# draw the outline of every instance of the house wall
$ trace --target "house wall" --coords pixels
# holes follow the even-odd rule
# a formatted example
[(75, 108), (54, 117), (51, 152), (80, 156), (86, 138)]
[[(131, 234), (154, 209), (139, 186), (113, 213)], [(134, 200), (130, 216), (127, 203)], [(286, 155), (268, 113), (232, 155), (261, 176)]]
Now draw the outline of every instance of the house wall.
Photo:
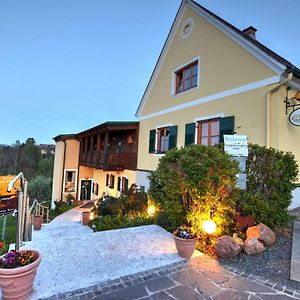
[[(179, 29), (174, 38), (157, 76), (146, 103), (142, 110), (142, 116), (169, 108), (180, 104), (184, 104), (190, 101), (201, 98), (265, 79), (277, 74), (263, 64), (228, 37), (222, 32), (187, 7), (180, 24)], [(199, 88), (192, 91), (184, 92), (174, 96), (171, 95), (172, 77), (173, 71), (190, 61), (195, 57), (200, 57), (200, 84)], [(192, 17), (194, 21), (194, 26), (193, 30), (187, 39), (182, 39), (180, 35), (181, 28), (186, 19)]]
[(55, 147), (54, 166), (53, 173), (52, 194), (52, 202), (54, 201), (61, 200), (62, 181), (62, 177), (64, 166), (64, 151), (65, 145), (63, 141), (60, 141), (56, 143)]
[(209, 119), (211, 115), (221, 114), (224, 116), (235, 116), (235, 130), (237, 134), (246, 134), (248, 137), (250, 142), (265, 145), (266, 138), (265, 134), (266, 120), (265, 122), (266, 106), (266, 88), (263, 87), (258, 89), (209, 102), (203, 104), (180, 110), (144, 120), (140, 121), (140, 134), (138, 160), (138, 169), (143, 170), (154, 170), (161, 155), (148, 153), (149, 143), (149, 131), (157, 126), (165, 124), (178, 125), (177, 138), (177, 147), (184, 146), (185, 134), (185, 124), (192, 123), (195, 118), (207, 117)]

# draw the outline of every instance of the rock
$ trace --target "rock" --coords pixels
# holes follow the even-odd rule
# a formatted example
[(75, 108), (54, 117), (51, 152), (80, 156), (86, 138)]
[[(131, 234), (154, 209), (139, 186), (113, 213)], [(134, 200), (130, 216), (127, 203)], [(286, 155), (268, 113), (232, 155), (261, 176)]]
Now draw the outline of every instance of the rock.
[(233, 236), (234, 241), (243, 248), (244, 247), (244, 243), (243, 239), (238, 236), (238, 234), (234, 233)]
[(252, 237), (253, 237), (264, 243), (265, 245), (270, 246), (274, 244), (276, 240), (276, 238), (275, 234), (271, 229), (264, 225), (264, 224), (261, 223), (257, 225), (252, 227), (249, 227), (246, 232), (247, 238)]
[(217, 239), (215, 246), (215, 252), (218, 257), (229, 258), (237, 256), (242, 250), (242, 247), (237, 243), (235, 241), (232, 237), (228, 236), (222, 236), (218, 238)]
[(263, 252), (265, 249), (264, 245), (257, 239), (253, 237), (248, 237), (250, 238), (247, 238), (244, 244), (244, 248), (243, 249), (246, 254), (249, 255), (257, 254)]

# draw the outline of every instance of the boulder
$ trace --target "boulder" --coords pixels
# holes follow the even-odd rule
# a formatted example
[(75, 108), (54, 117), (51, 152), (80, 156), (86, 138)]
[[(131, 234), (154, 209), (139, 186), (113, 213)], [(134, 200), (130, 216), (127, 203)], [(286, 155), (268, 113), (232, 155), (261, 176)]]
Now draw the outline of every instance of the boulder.
[(271, 229), (264, 225), (264, 224), (261, 223), (257, 225), (252, 227), (249, 227), (246, 232), (247, 238), (253, 237), (264, 243), (265, 245), (270, 246), (274, 244), (276, 240), (276, 238), (275, 234)]
[(264, 245), (257, 239), (253, 237), (248, 237), (250, 238), (247, 238), (244, 244), (244, 248), (243, 249), (246, 254), (249, 255), (257, 254), (263, 252), (265, 249)]
[(220, 236), (222, 237), (218, 237), (215, 246), (215, 252), (218, 257), (229, 258), (237, 256), (242, 250), (242, 247), (237, 243), (235, 241), (232, 237), (228, 236)]
[(244, 247), (244, 243), (243, 239), (238, 236), (238, 234), (234, 233), (233, 236), (234, 241), (238, 244), (243, 248)]

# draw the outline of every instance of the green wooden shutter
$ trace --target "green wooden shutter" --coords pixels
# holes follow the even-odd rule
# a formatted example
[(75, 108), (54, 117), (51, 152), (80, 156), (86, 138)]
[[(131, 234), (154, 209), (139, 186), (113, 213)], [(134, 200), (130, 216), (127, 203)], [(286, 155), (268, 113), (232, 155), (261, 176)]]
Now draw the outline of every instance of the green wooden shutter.
[(224, 134), (227, 135), (227, 134), (230, 135), (234, 134), (234, 116), (230, 116), (230, 117), (221, 118), (220, 121), (220, 128), (219, 143), (224, 143)]
[(149, 153), (155, 153), (155, 144), (156, 134), (156, 130), (154, 129), (155, 130), (150, 130), (149, 145)]
[(114, 189), (115, 178), (116, 177), (112, 175), (112, 179), (111, 188)]
[(109, 184), (109, 174), (107, 174), (106, 177), (106, 185), (108, 188)]
[(173, 148), (176, 148), (177, 146), (177, 126), (172, 126), (170, 127), (169, 128), (169, 147), (168, 151), (169, 150)]
[(118, 181), (117, 186), (118, 191), (121, 191), (121, 177), (118, 177)]
[(127, 178), (125, 178), (125, 186), (124, 191), (127, 192), (128, 190), (128, 184), (129, 182)]
[(195, 142), (195, 123), (190, 123), (185, 125), (185, 146), (186, 146), (190, 144), (194, 144)]

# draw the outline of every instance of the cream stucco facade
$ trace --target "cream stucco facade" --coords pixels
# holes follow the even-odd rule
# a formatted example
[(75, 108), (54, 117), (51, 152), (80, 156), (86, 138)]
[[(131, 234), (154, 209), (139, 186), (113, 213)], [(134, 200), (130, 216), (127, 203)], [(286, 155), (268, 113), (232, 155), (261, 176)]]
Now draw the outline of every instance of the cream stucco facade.
[[(286, 96), (286, 87), (291, 87), (290, 95), (294, 95), (300, 88), (299, 74), (290, 74), (284, 61), (270, 55), (264, 51), (240, 32), (213, 15), (192, 1), (186, 0), (182, 4), (145, 92), (136, 114), (140, 121), (137, 184), (148, 186), (146, 173), (156, 168), (159, 158), (165, 154), (155, 153), (149, 153), (149, 135), (150, 131), (156, 130), (156, 139), (159, 139), (157, 128), (177, 126), (176, 147), (184, 147), (185, 143), (186, 125), (201, 120), (230, 117), (234, 118), (234, 133), (248, 136), (249, 142), (282, 150), (293, 152), (300, 166), (300, 148), (296, 141), (300, 139), (300, 127), (294, 126), (289, 122), (284, 101)], [(183, 92), (176, 93), (176, 72), (186, 65), (198, 61), (198, 81), (196, 86)], [(190, 27), (188, 37), (182, 37), (182, 33), (185, 29), (188, 20), (192, 20), (192, 30)]]

